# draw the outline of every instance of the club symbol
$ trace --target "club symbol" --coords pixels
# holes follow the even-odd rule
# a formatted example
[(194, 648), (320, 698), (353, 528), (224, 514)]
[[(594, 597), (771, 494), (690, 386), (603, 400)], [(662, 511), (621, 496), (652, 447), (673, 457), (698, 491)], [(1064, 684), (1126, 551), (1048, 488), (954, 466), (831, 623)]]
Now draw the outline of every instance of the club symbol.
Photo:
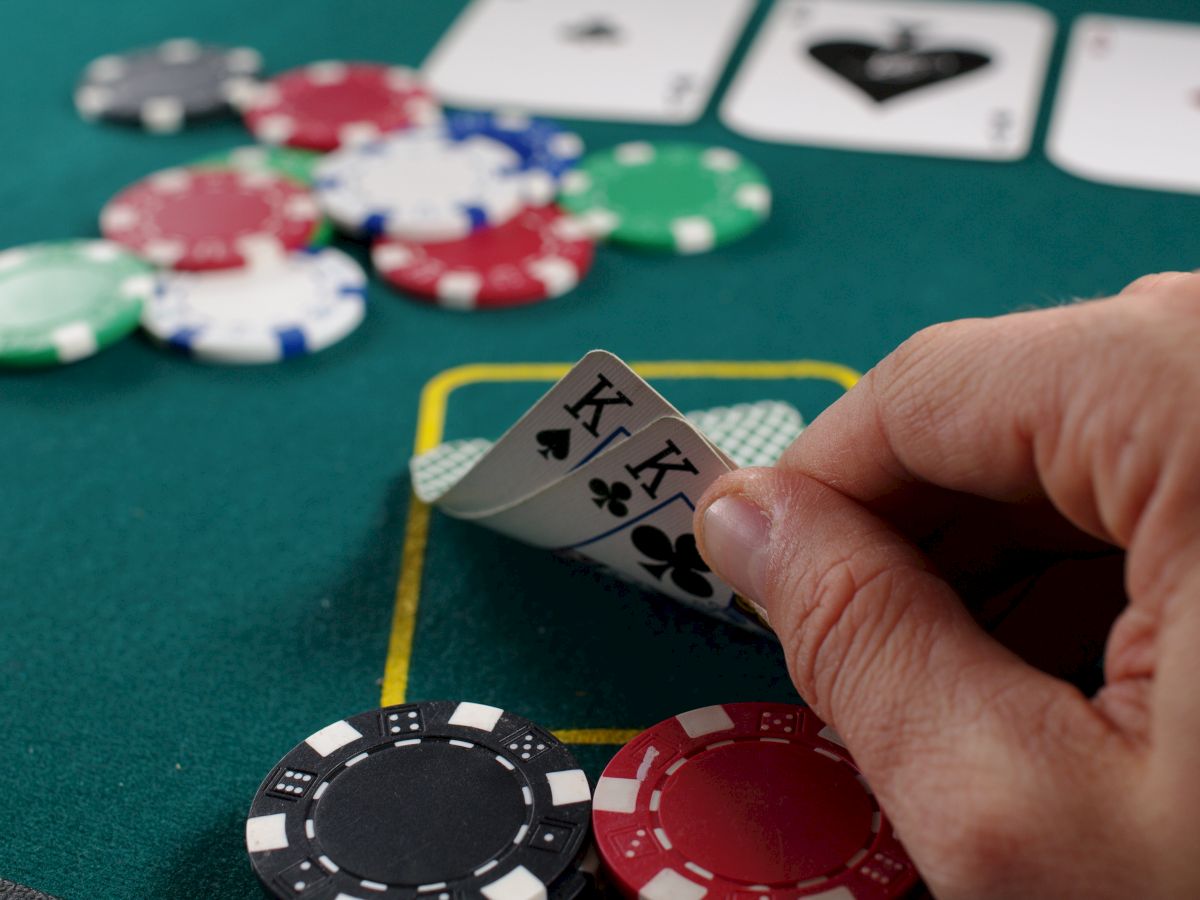
[(610, 20), (598, 17), (566, 26), (562, 29), (565, 38), (571, 42), (592, 44), (609, 43), (616, 43), (620, 37), (620, 28)]
[(637, 550), (655, 562), (642, 562), (641, 566), (657, 580), (661, 581), (669, 571), (672, 582), (680, 589), (698, 597), (710, 597), (714, 593), (711, 584), (701, 573), (707, 573), (711, 571), (704, 562), (697, 549), (694, 535), (690, 533), (680, 535), (674, 542), (662, 531), (652, 526), (644, 525), (634, 529), (631, 536), (632, 543)]
[(618, 517), (624, 517), (628, 512), (627, 502), (632, 496), (632, 490), (623, 482), (615, 481), (610, 485), (598, 477), (589, 481), (588, 486), (594, 495), (592, 501), (602, 509), (607, 508), (609, 512)]

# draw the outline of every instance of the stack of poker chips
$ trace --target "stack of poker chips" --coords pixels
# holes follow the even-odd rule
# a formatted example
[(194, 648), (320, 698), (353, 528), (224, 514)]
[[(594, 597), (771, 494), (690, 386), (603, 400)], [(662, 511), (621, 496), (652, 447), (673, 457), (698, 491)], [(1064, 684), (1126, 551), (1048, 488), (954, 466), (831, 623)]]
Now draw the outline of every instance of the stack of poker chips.
[(252, 867), (268, 895), (285, 900), (301, 896), (356, 898), (380, 897), (483, 898), (490, 900), (574, 900), (607, 892), (647, 900), (701, 900), (706, 897), (757, 897), (774, 900), (811, 896), (885, 900), (905, 895), (918, 879), (915, 869), (838, 735), (802, 707), (784, 703), (734, 703), (691, 710), (649, 727), (616, 752), (593, 787), (568, 748), (547, 730), (509, 711), (474, 702), (431, 701), (374, 709), (328, 725), (298, 744), (272, 769), (255, 794), (244, 828)]
[[(687, 254), (707, 251), (752, 232), (769, 214), (771, 192), (758, 168), (731, 150), (680, 143), (629, 142), (584, 157), (582, 141), (556, 124), (513, 113), (443, 112), (411, 70), (378, 64), (321, 62), (259, 82), (260, 58), (253, 50), (173, 40), (151, 49), (102, 58), (89, 65), (75, 92), (84, 118), (133, 123), (161, 134), (236, 108), (259, 143), (153, 173), (116, 194), (99, 216), (103, 240), (66, 240), (0, 252), (0, 364), (32, 366), (81, 360), (142, 326), (155, 340), (197, 358), (224, 363), (268, 362), (321, 350), (351, 333), (365, 317), (366, 274), (350, 256), (329, 246), (335, 226), (350, 238), (371, 241), (371, 261), (387, 282), (407, 294), (458, 309), (514, 307), (563, 295), (587, 274), (599, 238), (647, 250)], [(573, 900), (604, 889), (648, 900), (700, 900), (705, 897), (900, 897), (916, 882), (916, 871), (839, 737), (804, 708), (784, 703), (734, 703), (683, 712), (642, 732), (612, 756), (594, 789), (568, 748), (549, 731), (511, 712), (483, 703), (429, 700), (360, 713), (317, 730), (273, 767), (253, 799), (244, 831), (252, 868), (273, 897)]]
[(152, 48), (101, 57), (88, 65), (75, 90), (76, 107), (84, 119), (137, 125), (153, 133), (174, 133), (197, 121), (237, 111), (258, 142), (149, 175), (115, 195), (100, 214), (102, 240), (71, 240), (18, 247), (0, 254), (0, 365), (33, 366), (81, 360), (133, 332), (139, 324), (157, 343), (218, 364), (272, 362), (328, 348), (354, 331), (366, 314), (367, 276), (351, 256), (330, 246), (336, 226), (347, 239), (370, 241), (370, 260), (383, 281), (407, 296), (457, 310), (514, 308), (562, 296), (578, 285), (591, 269), (597, 240), (648, 250), (698, 254), (740, 237), (766, 219), (771, 195), (761, 171), (731, 150), (687, 144), (632, 142), (585, 156), (582, 139), (559, 125), (516, 112), (444, 111), (411, 69), (365, 62), (320, 61), (262, 80), (259, 53), (175, 38)]

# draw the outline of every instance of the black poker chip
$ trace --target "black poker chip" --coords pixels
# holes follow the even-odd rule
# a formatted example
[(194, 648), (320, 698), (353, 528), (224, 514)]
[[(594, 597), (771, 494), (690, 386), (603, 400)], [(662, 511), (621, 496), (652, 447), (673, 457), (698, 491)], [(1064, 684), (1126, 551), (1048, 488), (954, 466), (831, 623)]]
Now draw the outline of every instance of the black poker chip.
[(573, 900), (585, 892), (589, 879), (584, 869), (591, 812), (591, 793), (587, 778), (568, 749), (547, 731), (511, 712), (471, 702), (433, 701), (366, 711), (322, 728), (290, 751), (265, 779), (255, 796), (246, 823), (246, 843), (253, 869), (271, 897), (359, 900), (458, 900), (481, 896), (489, 900)]
[(262, 65), (260, 54), (251, 48), (211, 45), (184, 38), (167, 40), (154, 47), (99, 57), (88, 65), (76, 88), (75, 103), (81, 117), (139, 124), (150, 132), (172, 132), (180, 130), (186, 122), (219, 114), (250, 92)]

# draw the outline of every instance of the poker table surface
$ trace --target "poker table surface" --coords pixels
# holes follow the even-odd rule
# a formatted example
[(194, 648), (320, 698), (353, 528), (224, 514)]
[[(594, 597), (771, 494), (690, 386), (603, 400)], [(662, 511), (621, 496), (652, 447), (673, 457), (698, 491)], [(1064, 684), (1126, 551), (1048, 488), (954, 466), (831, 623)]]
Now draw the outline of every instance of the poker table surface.
[[(199, 364), (135, 337), (75, 366), (0, 374), (0, 875), (66, 898), (259, 897), (243, 844), (243, 820), (259, 782), (290, 747), (329, 722), (378, 705), (425, 699), (467, 699), (518, 711), (570, 741), (593, 780), (617, 745), (643, 727), (690, 708), (737, 700), (797, 700), (778, 646), (568, 561), (449, 519), (411, 499), (407, 458), (443, 438), (498, 437), (572, 362), (599, 346), (633, 362), (681, 410), (768, 398), (790, 401), (810, 420), (911, 332), (932, 323), (1111, 294), (1142, 273), (1200, 266), (1200, 198), (1090, 184), (1053, 168), (1041, 148), (1068, 23), (1083, 11), (1197, 20), (1192, 0), (1053, 0), (1060, 28), (1032, 154), (1021, 162), (996, 164), (755, 143), (726, 130), (711, 111), (688, 127), (572, 121), (591, 148), (634, 139), (682, 139), (730, 146), (760, 164), (772, 183), (776, 203), (769, 223), (745, 240), (705, 255), (675, 258), (604, 246), (588, 279), (562, 300), (501, 312), (456, 313), (398, 297), (373, 278), (365, 325), (333, 349), (278, 365), (238, 368)], [(113, 193), (146, 173), (249, 141), (232, 117), (164, 137), (79, 120), (69, 98), (80, 69), (97, 55), (180, 35), (259, 48), (270, 72), (328, 57), (419, 65), (462, 5), (401, 0), (220, 0), (183, 4), (44, 2), (0, 13), (0, 53), (7, 65), (1, 114), (0, 246), (97, 234), (97, 212)], [(718, 98), (766, 10), (758, 8), (718, 89)]]

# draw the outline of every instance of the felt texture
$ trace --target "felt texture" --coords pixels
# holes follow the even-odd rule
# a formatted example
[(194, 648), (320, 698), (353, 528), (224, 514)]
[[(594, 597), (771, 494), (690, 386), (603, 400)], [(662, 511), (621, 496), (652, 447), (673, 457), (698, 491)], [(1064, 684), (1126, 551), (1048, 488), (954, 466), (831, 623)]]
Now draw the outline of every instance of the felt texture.
[[(1032, 156), (1013, 165), (912, 158), (756, 143), (728, 132), (710, 112), (693, 127), (571, 123), (593, 148), (633, 139), (692, 140), (726, 145), (751, 157), (768, 175), (776, 196), (771, 221), (747, 239), (709, 254), (682, 259), (601, 247), (594, 270), (578, 289), (557, 301), (495, 313), (456, 314), (397, 296), (373, 278), (367, 322), (330, 351), (272, 367), (226, 368), (197, 364), (134, 337), (82, 364), (44, 371), (0, 372), (0, 708), (0, 873), (69, 898), (259, 897), (243, 846), (243, 819), (258, 783), (290, 747), (330, 721), (379, 704), (409, 499), (408, 471), (421, 385), (442, 370), (468, 362), (571, 361), (600, 346), (631, 360), (817, 358), (865, 370), (916, 329), (940, 320), (1112, 293), (1142, 273), (1199, 266), (1200, 198), (1087, 184), (1055, 169), (1040, 150), (1050, 101), (1046, 99)], [(777, 647), (575, 565), (435, 514), (432, 518), (412, 651), (409, 698), (463, 698), (510, 708), (550, 728), (639, 728), (686, 709), (725, 701), (795, 699)], [(269, 72), (328, 57), (419, 64), (462, 4), (405, 0), (210, 0), (202, 4), (48, 1), (6, 9), (0, 40), (7, 76), (0, 116), (0, 247), (44, 239), (94, 236), (102, 203), (142, 175), (250, 141), (236, 118), (209, 122), (172, 137), (80, 121), (70, 101), (76, 77), (92, 57), (181, 35), (260, 49)], [(840, 392), (827, 382), (703, 380), (656, 383), (682, 410), (770, 397), (794, 402), (810, 420)], [(445, 437), (498, 436), (548, 385), (469, 385), (451, 395)], [(1196, 19), (1191, 0), (1054, 0), (1061, 27), (1052, 78), (1070, 18), (1084, 11)], [(578, 753), (594, 780), (612, 749), (590, 745)]]

